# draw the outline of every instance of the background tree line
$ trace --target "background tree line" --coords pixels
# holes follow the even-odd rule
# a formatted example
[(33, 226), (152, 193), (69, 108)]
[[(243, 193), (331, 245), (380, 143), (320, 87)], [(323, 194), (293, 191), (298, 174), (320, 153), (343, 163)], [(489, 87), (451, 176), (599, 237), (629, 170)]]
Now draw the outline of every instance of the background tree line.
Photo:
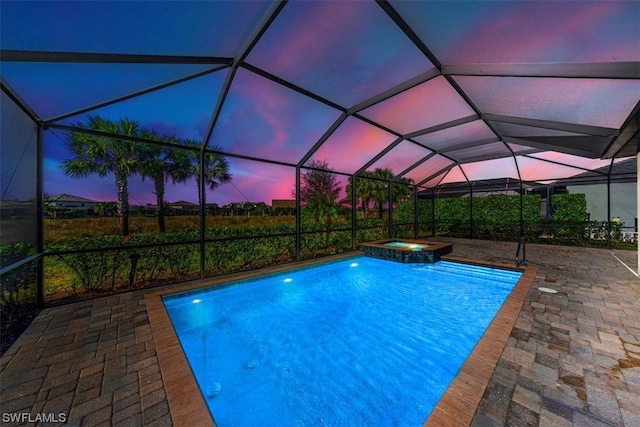
[[(74, 157), (61, 163), (60, 167), (67, 176), (79, 179), (94, 175), (104, 177), (114, 174), (117, 194), (116, 213), (120, 220), (120, 234), (125, 236), (129, 234), (129, 197), (128, 186), (129, 178), (137, 174), (153, 182), (156, 197), (158, 228), (160, 232), (165, 232), (165, 187), (168, 182), (183, 183), (194, 177), (198, 190), (198, 199), (201, 200), (199, 181), (200, 168), (204, 166), (205, 184), (212, 190), (225, 183), (231, 182), (232, 178), (226, 158), (218, 153), (206, 152), (202, 164), (200, 157), (201, 141), (187, 139), (181, 140), (172, 135), (164, 135), (142, 126), (136, 121), (124, 117), (116, 121), (103, 118), (97, 115), (91, 115), (75, 126), (122, 136), (122, 138), (79, 132), (72, 132), (67, 135), (65, 146)], [(163, 145), (136, 141), (129, 138), (138, 138), (163, 143)], [(219, 147), (212, 147), (211, 150), (218, 151)]]
[[(342, 189), (337, 175), (326, 161), (312, 160), (305, 171), (301, 175), (300, 199), (303, 206), (302, 212), (305, 217), (320, 222), (330, 222), (332, 218), (336, 218), (344, 205), (352, 206), (353, 178), (349, 177), (345, 190), (347, 195), (347, 199), (340, 199)], [(363, 213), (363, 218), (367, 218), (367, 214), (372, 205), (377, 210), (379, 219), (383, 216), (384, 206), (389, 204), (389, 185), (391, 185), (391, 202), (394, 206), (399, 202), (408, 198), (412, 194), (411, 180), (406, 178), (396, 178), (390, 169), (377, 168), (373, 171), (366, 171), (357, 177), (355, 186), (356, 204), (355, 209), (360, 206)], [(291, 195), (295, 196), (295, 189)]]

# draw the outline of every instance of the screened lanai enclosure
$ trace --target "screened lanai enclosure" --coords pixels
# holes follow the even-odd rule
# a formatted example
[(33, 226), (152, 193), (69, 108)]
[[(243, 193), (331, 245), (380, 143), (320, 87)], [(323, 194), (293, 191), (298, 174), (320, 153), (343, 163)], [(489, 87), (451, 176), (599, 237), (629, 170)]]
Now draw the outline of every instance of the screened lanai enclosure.
[(39, 2), (4, 1), (0, 4), (1, 138), (1, 225), (3, 350), (6, 330), (19, 330), (43, 305), (355, 250), (361, 242), (393, 237), (419, 238), (445, 236), (627, 248), (637, 245), (637, 156), (640, 136), (640, 3), (633, 1), (241, 1)]

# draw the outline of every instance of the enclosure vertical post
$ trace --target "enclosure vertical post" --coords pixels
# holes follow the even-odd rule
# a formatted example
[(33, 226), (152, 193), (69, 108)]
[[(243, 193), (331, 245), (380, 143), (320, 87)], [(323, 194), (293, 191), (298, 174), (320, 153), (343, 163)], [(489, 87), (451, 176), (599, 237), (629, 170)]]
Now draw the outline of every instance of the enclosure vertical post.
[(473, 187), (469, 181), (470, 194), (469, 201), (469, 221), (470, 229), (469, 236), (472, 240), (474, 237), (473, 228), (474, 224), (473, 219)]
[[(36, 252), (40, 255), (44, 253), (44, 214), (43, 210), (44, 196), (44, 192), (43, 188), (44, 184), (44, 129), (42, 123), (37, 123), (37, 138), (36, 143), (37, 157), (36, 178), (37, 182), (36, 197), (37, 230), (36, 243)], [(36, 300), (38, 308), (44, 307), (44, 270), (43, 265), (44, 261), (44, 257), (40, 256), (36, 262)]]
[(300, 193), (301, 189), (301, 171), (300, 166), (296, 166), (296, 182), (295, 195), (296, 217), (296, 233), (295, 237), (296, 241), (296, 259), (298, 262), (301, 258), (301, 197)]
[[(638, 148), (638, 152), (636, 155), (637, 170), (636, 181), (637, 192), (636, 197), (636, 218), (640, 218), (640, 179), (639, 181), (640, 175), (640, 145)], [(640, 242), (638, 238), (640, 235), (640, 229), (635, 233), (635, 238), (638, 250), (638, 269), (637, 273), (640, 278)]]
[(419, 236), (419, 223), (418, 216), (419, 212), (418, 211), (419, 206), (418, 201), (418, 187), (414, 185), (414, 239), (417, 239)]
[(607, 176), (607, 226), (606, 230), (607, 234), (607, 246), (610, 250), (612, 245), (611, 238), (611, 190), (610, 186), (611, 182), (611, 173), (613, 162), (613, 158), (611, 164), (611, 165), (608, 171)]
[(356, 174), (352, 175), (351, 200), (352, 209), (351, 211), (352, 231), (351, 229), (352, 246), (352, 250), (356, 250), (357, 242), (357, 226), (356, 228), (357, 220), (357, 200), (356, 187), (357, 183), (356, 182), (357, 178)]
[(393, 184), (390, 180), (388, 183), (388, 236), (389, 238), (393, 238), (393, 214), (392, 193), (392, 188)]
[(607, 175), (607, 247), (611, 250), (611, 171), (610, 169)]
[(431, 212), (432, 220), (431, 224), (432, 232), (432, 237), (435, 237), (436, 235), (435, 213), (435, 191), (432, 187), (431, 191), (432, 195)]
[(200, 190), (199, 211), (200, 219), (199, 217), (200, 241), (200, 277), (201, 279), (205, 278), (205, 253), (206, 247), (205, 242), (206, 220), (206, 198), (205, 175), (205, 145), (203, 144), (200, 150), (199, 163), (200, 163), (199, 167), (198, 184)]
[(519, 199), (520, 205), (519, 213), (520, 231), (520, 237), (524, 237), (524, 228), (523, 209), (523, 205), (524, 191), (522, 183), (522, 179), (520, 179), (519, 182), (520, 195)]

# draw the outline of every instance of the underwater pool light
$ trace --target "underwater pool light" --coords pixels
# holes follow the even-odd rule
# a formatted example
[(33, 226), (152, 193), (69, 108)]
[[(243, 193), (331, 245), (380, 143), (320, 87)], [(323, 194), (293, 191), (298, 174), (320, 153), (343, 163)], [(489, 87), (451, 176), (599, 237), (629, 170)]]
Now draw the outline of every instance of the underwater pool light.
[(293, 279), (291, 278), (285, 278), (284, 281), (285, 283), (289, 283), (292, 282)]
[(198, 298), (194, 299), (193, 298), (192, 303), (196, 304), (201, 302), (201, 299), (196, 299)]
[(351, 267), (356, 267), (360, 264), (353, 262), (355, 263), (351, 263), (350, 266)]

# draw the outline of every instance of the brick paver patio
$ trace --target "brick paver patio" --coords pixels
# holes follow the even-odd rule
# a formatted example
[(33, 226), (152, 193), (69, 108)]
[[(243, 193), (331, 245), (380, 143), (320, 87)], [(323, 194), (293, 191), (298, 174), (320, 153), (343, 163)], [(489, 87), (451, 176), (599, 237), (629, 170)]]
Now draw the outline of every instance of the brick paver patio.
[[(640, 280), (622, 262), (637, 272), (636, 252), (537, 245), (527, 245), (527, 260), (539, 269), (472, 422), (472, 426), (640, 426)], [(26, 422), (7, 421), (7, 415), (31, 414), (32, 419), (41, 414), (62, 414), (68, 425), (145, 425), (154, 426), (173, 425), (172, 414), (181, 408), (170, 407), (157, 349), (145, 302), (145, 290), (46, 309), (40, 313), (26, 331), (0, 359), (0, 405), (3, 425), (33, 425)], [(513, 262), (516, 245), (511, 243), (455, 239), (439, 239), (454, 242), (454, 255), (486, 262)], [(540, 292), (539, 286), (558, 290), (556, 294)], [(458, 425), (452, 413), (448, 425)]]

